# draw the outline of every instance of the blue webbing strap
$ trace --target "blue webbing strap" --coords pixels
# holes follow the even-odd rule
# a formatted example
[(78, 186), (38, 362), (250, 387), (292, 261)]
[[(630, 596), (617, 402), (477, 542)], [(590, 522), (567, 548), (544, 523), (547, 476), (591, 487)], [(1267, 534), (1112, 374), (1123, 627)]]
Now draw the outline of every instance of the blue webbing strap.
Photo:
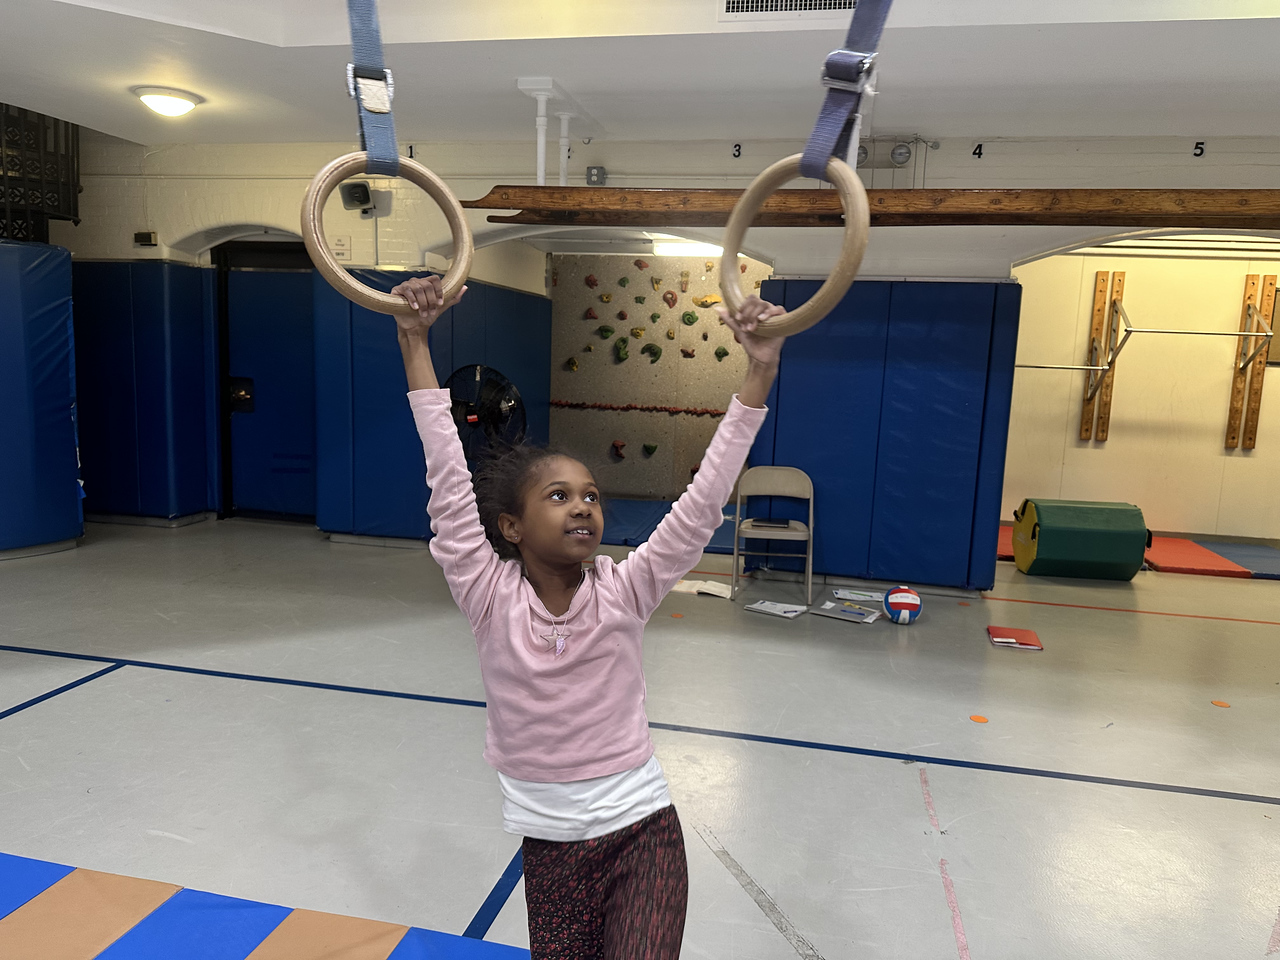
[(800, 167), (802, 176), (826, 181), (826, 164), (831, 157), (847, 158), (850, 141), (858, 119), (861, 99), (871, 71), (892, 0), (857, 0), (844, 48), (832, 52), (826, 59), (822, 79), (828, 91), (817, 122), (804, 151)]
[(348, 68), (349, 93), (357, 100), (362, 149), (368, 153), (367, 173), (377, 175), (398, 176), (400, 161), (391, 106), (392, 84), (390, 72), (385, 69), (379, 25), (375, 0), (347, 0), (352, 44), (352, 63)]

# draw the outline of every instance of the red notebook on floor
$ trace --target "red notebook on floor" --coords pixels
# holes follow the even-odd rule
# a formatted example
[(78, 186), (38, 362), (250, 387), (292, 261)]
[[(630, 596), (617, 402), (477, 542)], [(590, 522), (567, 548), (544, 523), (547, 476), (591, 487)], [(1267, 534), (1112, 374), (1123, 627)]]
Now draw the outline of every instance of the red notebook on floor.
[(1043, 650), (1042, 645), (1034, 631), (1025, 629), (988, 626), (988, 633), (992, 643), (998, 646), (1026, 650)]

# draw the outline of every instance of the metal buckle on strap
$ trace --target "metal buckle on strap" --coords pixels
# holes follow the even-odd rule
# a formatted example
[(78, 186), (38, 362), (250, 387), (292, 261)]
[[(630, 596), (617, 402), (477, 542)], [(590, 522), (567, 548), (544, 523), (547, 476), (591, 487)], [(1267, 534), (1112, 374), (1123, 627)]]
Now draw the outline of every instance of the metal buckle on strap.
[[(859, 94), (864, 92), (873, 73), (877, 56), (876, 52), (860, 52), (841, 48), (831, 52), (824, 63), (821, 80), (826, 87)], [(856, 64), (852, 78), (850, 75), (851, 60)]]
[(347, 63), (347, 84), (350, 97), (357, 100), (362, 107), (372, 113), (386, 114), (391, 112), (391, 102), (394, 97), (394, 79), (390, 69), (373, 69), (356, 66), (352, 63)]

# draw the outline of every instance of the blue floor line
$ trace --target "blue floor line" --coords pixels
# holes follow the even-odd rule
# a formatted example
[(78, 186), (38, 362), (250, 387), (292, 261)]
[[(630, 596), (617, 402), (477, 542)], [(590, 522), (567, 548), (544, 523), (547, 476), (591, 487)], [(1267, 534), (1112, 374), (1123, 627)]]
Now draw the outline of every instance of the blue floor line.
[[(127, 659), (5, 645), (0, 645), (0, 651), (17, 652), (68, 659), (111, 663), (117, 666), (128, 666), (220, 678), (277, 684), (417, 701), (484, 708), (487, 704), (483, 701), (375, 689), (319, 682), (240, 673)], [(66, 689), (84, 682), (91, 677), (69, 685)]]
[(511, 861), (462, 935), (464, 937), (483, 940), (521, 878), (523, 871), (522, 848), (518, 848)]
[[(872, 749), (853, 746), (650, 721), (651, 729), (861, 756), (907, 761), (1044, 778), (1273, 805), (1280, 805), (1280, 797), (1108, 777)], [(450, 698), (238, 673), (7, 645), (0, 645), (0, 650), (68, 659), (111, 663), (113, 666), (9, 711), (14, 712), (124, 666), (131, 666), (180, 673), (260, 682), (427, 702), (478, 707), (485, 707), (484, 701)]]
[(111, 665), (92, 674), (69, 683), (4, 711), (0, 712), (0, 721), (15, 714), (115, 671), (124, 666), (124, 662), (110, 661)]

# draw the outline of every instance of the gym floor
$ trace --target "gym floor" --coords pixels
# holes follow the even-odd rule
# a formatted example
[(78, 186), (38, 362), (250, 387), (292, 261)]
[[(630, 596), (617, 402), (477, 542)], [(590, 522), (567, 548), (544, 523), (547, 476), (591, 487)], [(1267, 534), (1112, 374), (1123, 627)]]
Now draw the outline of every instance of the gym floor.
[[(1028, 579), (1004, 562), (987, 597), (928, 595), (918, 624), (858, 626), (808, 615), (792, 622), (744, 612), (741, 604), (706, 596), (670, 595), (648, 626), (646, 657), (650, 721), (687, 837), (691, 882), (686, 958), (1166, 958), (1262, 958), (1280, 947), (1280, 583), (1142, 573), (1130, 584)], [(501, 879), (520, 843), (502, 831), (497, 779), (483, 761), (484, 699), (472, 639), (428, 551), (334, 544), (306, 526), (229, 519), (173, 529), (91, 524), (78, 550), (0, 563), (0, 852), (271, 903), (461, 933), (487, 926), (488, 941), (527, 947), (522, 886), (503, 901)], [(987, 624), (1035, 628), (1044, 653), (996, 649), (986, 639)], [(746, 598), (801, 599), (794, 583), (751, 582)], [(121, 661), (132, 662), (46, 699), (38, 698)], [(700, 570), (725, 572), (728, 558), (708, 555)]]

